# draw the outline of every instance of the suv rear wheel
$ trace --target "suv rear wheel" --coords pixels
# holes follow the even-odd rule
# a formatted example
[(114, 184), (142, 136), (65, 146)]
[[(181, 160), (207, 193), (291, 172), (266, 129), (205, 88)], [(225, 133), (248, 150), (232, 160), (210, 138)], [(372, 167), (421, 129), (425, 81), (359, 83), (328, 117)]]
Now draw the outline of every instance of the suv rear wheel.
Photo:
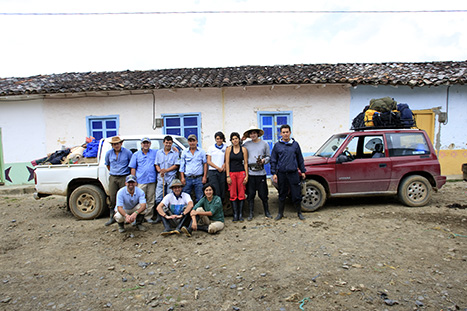
[(301, 206), (302, 211), (307, 212), (311, 212), (315, 211), (324, 205), (326, 200), (326, 192), (322, 184), (315, 180), (306, 180), (306, 192), (302, 199)]
[(432, 191), (432, 187), (429, 181), (425, 177), (418, 175), (413, 175), (404, 178), (401, 182), (399, 186), (398, 193), (399, 199), (406, 205), (412, 207), (420, 207), (426, 205), (429, 201), (431, 197)]

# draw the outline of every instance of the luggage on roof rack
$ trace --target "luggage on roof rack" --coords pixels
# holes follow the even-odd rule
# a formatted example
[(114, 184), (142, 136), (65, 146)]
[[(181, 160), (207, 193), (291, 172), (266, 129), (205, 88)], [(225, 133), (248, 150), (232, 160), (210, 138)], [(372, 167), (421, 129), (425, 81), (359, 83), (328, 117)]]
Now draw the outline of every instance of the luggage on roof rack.
[(404, 103), (397, 103), (393, 98), (387, 97), (377, 99), (373, 99), (370, 101), (370, 105), (365, 106), (362, 112), (355, 117), (352, 122), (351, 130), (380, 129), (386, 129), (411, 128), (416, 126), (413, 114), (408, 105)]

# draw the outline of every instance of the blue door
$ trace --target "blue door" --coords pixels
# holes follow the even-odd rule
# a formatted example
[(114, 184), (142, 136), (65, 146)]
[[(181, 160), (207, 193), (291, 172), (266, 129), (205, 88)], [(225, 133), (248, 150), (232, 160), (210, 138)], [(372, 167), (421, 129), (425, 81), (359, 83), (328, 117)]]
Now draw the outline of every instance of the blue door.
[[(268, 143), (271, 152), (274, 145), (281, 137), (280, 134), (280, 127), (284, 124), (289, 124), (292, 128), (291, 121), (291, 112), (258, 112), (259, 126), (264, 132), (262, 139)], [(265, 165), (265, 169), (268, 175), (270, 175), (270, 164)]]

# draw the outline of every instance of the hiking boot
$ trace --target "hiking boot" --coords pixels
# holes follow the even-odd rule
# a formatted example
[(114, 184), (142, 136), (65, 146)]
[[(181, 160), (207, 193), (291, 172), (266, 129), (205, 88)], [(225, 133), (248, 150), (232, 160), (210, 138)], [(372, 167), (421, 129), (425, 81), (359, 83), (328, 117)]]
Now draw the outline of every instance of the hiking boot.
[(142, 225), (142, 223), (144, 219), (144, 215), (142, 215), (138, 214), (136, 217), (135, 224), (138, 230), (142, 231), (146, 231), (147, 229), (146, 227)]
[(164, 230), (163, 233), (162, 231), (160, 235), (165, 236), (167, 236), (173, 234), (173, 231), (171, 230), (166, 230), (168, 229)]

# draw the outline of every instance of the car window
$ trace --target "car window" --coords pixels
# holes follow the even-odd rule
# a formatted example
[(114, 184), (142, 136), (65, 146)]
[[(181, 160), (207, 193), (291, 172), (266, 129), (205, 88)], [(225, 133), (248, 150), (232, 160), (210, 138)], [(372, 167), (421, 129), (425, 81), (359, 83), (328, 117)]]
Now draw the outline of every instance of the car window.
[(347, 137), (347, 135), (334, 135), (324, 144), (319, 148), (315, 154), (315, 156), (317, 156), (329, 158), (333, 156), (335, 152), (336, 152)]
[(357, 136), (353, 137), (346, 147), (345, 150), (351, 153), (356, 159), (361, 158), (379, 158), (384, 157), (384, 144), (382, 135), (371, 135), (367, 136)]
[(386, 134), (388, 144), (389, 154), (391, 157), (400, 156), (423, 155), (426, 154), (430, 154), (430, 149), (425, 139), (424, 133), (395, 133), (391, 134)]

